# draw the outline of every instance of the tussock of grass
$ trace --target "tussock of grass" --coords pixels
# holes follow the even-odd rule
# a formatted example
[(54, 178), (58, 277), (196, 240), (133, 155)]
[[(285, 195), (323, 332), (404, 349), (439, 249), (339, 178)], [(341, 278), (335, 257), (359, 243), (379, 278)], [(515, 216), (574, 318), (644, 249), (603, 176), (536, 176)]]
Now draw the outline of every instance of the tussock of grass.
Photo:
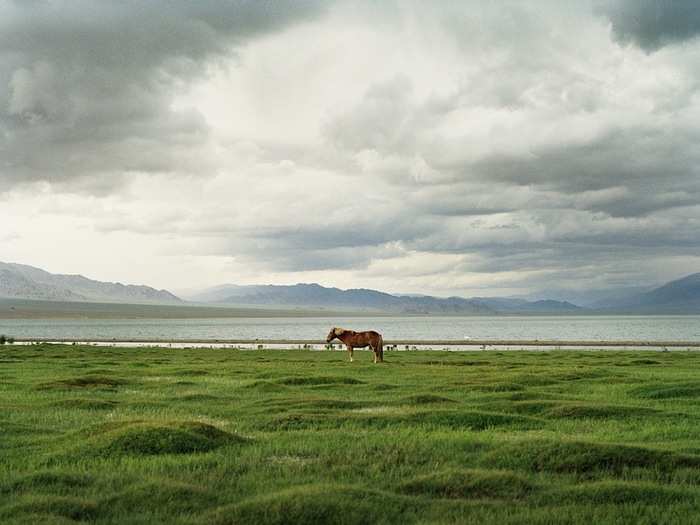
[(560, 404), (551, 408), (546, 411), (546, 415), (551, 417), (571, 419), (580, 418), (598, 418), (605, 419), (616, 418), (647, 417), (655, 415), (659, 412), (651, 408), (641, 407), (610, 405), (599, 405), (587, 403), (571, 403), (569, 404)]
[(247, 523), (264, 523), (270, 525), (285, 525), (298, 523), (311, 524), (344, 525), (365, 525), (369, 523), (405, 523), (411, 521), (411, 504), (403, 498), (364, 488), (330, 484), (322, 486), (314, 485), (297, 487), (267, 495), (217, 509), (207, 516), (206, 522), (215, 525), (221, 525)]
[(173, 383), (173, 386), (180, 387), (187, 387), (196, 386), (199, 384), (193, 381), (181, 380)]
[(426, 404), (449, 403), (456, 403), (456, 401), (452, 399), (445, 397), (437, 395), (431, 394), (419, 394), (407, 397), (400, 400), (400, 402), (404, 404), (419, 405)]
[(258, 425), (257, 429), (270, 431), (285, 430), (320, 429), (328, 429), (348, 427), (381, 429), (385, 428), (402, 426), (411, 427), (442, 427), (457, 430), (482, 430), (502, 426), (516, 426), (520, 428), (537, 428), (541, 423), (537, 420), (520, 416), (474, 411), (456, 411), (438, 410), (438, 411), (407, 413), (387, 413), (357, 412), (345, 415), (341, 418), (324, 413), (295, 412), (274, 417)]
[(191, 370), (183, 370), (175, 371), (172, 375), (179, 376), (202, 376), (209, 375), (209, 372), (204, 370), (198, 370), (195, 369)]
[(364, 405), (356, 401), (341, 399), (317, 398), (302, 398), (300, 399), (281, 399), (270, 402), (263, 403), (264, 408), (268, 410), (272, 408), (283, 410), (291, 409), (292, 410), (311, 410), (315, 411), (320, 410), (347, 409), (355, 409)]
[(213, 493), (196, 485), (168, 480), (157, 480), (144, 482), (135, 484), (105, 499), (103, 503), (114, 511), (128, 511), (132, 509), (141, 509), (146, 510), (150, 509), (167, 508), (174, 513), (183, 513), (206, 510), (216, 506), (218, 499)]
[(103, 388), (112, 389), (127, 383), (125, 380), (115, 377), (99, 375), (82, 376), (42, 383), (38, 387), (38, 389), (46, 390), (49, 389), (67, 389), (90, 388)]
[(48, 518), (56, 516), (78, 521), (94, 520), (99, 515), (99, 508), (97, 502), (92, 500), (68, 496), (40, 495), (23, 497), (21, 501), (8, 509), (8, 514), (22, 513), (23, 514), (29, 514), (29, 520), (35, 523), (46, 523), (47, 521), (37, 516), (44, 515)]
[(8, 492), (12, 491), (19, 492), (32, 491), (43, 492), (60, 493), (74, 490), (75, 488), (89, 486), (93, 481), (92, 476), (67, 472), (55, 471), (41, 471), (13, 481), (6, 484), (2, 485), (2, 492)]
[(557, 502), (584, 503), (600, 505), (605, 504), (623, 505), (624, 504), (665, 505), (684, 501), (689, 502), (695, 499), (685, 491), (661, 486), (646, 482), (627, 482), (607, 480), (598, 482), (585, 483), (553, 491), (547, 499)]
[(647, 385), (632, 390), (631, 393), (637, 397), (649, 399), (667, 399), (689, 397), (700, 397), (700, 383), (678, 383), (674, 384), (664, 383), (659, 384)]
[(182, 454), (200, 452), (206, 452), (228, 444), (244, 442), (244, 439), (221, 430), (211, 425), (195, 421), (175, 422), (165, 422), (161, 423), (137, 421), (118, 423), (99, 427), (91, 432), (92, 436), (91, 448), (100, 455), (107, 456), (114, 454), (149, 455), (166, 454)]
[(547, 386), (557, 384), (561, 382), (561, 380), (566, 380), (567, 376), (562, 374), (558, 374), (559, 377), (555, 377), (555, 374), (550, 373), (548, 374), (522, 374), (514, 376), (512, 379), (514, 383), (526, 386)]
[(540, 426), (540, 422), (535, 419), (522, 416), (495, 413), (478, 411), (471, 411), (441, 410), (439, 411), (423, 412), (410, 415), (406, 417), (406, 422), (417, 424), (423, 424), (458, 429), (483, 430), (489, 428), (503, 426), (517, 426), (523, 428), (535, 428)]
[(639, 365), (654, 365), (663, 364), (659, 361), (650, 359), (634, 359), (630, 361), (630, 364)]
[(585, 474), (598, 471), (603, 472), (619, 473), (625, 470), (639, 467), (667, 471), (680, 467), (700, 467), (700, 457), (693, 456), (635, 446), (580, 442), (567, 442), (530, 440), (518, 442), (500, 447), (485, 454), (482, 459), (482, 464), (494, 467), (533, 471)]
[(459, 360), (450, 359), (448, 360), (432, 360), (426, 361), (422, 363), (423, 365), (438, 366), (487, 366), (492, 364), (488, 361)]
[(398, 488), (402, 492), (415, 495), (425, 495), (442, 498), (478, 498), (501, 499), (514, 499), (523, 497), (530, 493), (534, 487), (532, 483), (521, 475), (508, 471), (467, 469), (463, 470), (451, 470), (417, 477), (403, 484)]
[(485, 403), (483, 407), (487, 409), (518, 414), (537, 415), (542, 414), (559, 404), (555, 401), (550, 400), (532, 399), (534, 400), (518, 401), (503, 401), (503, 400)]
[(177, 400), (181, 401), (192, 402), (201, 402), (216, 401), (221, 399), (220, 397), (208, 394), (203, 394), (191, 394), (177, 397)]
[(258, 380), (243, 386), (243, 389), (255, 390), (264, 393), (271, 393), (284, 392), (289, 389), (285, 386), (280, 384), (265, 380)]
[(511, 413), (533, 415), (552, 418), (571, 419), (581, 419), (588, 418), (595, 419), (645, 417), (657, 415), (658, 411), (650, 408), (619, 405), (612, 405), (582, 402), (558, 401), (547, 399), (540, 400), (514, 401), (498, 401), (486, 403), (482, 406), (489, 409)]
[(61, 408), (72, 409), (97, 410), (109, 410), (114, 408), (119, 404), (114, 401), (96, 399), (74, 398), (70, 398), (50, 403), (49, 406)]
[(525, 386), (521, 384), (513, 382), (494, 382), (490, 383), (471, 384), (465, 385), (471, 390), (479, 392), (512, 392), (525, 390)]
[(256, 429), (266, 431), (289, 431), (293, 430), (337, 428), (344, 425), (344, 422), (336, 418), (330, 418), (324, 415), (304, 413), (295, 413), (297, 412), (273, 417), (270, 419), (258, 422), (255, 426)]
[[(11, 436), (32, 436), (38, 434), (52, 433), (51, 429), (44, 427), (40, 427), (33, 425), (0, 419), (0, 436), (8, 437)], [(0, 450), (2, 447), (2, 441), (0, 441)]]
[(276, 380), (277, 384), (290, 386), (319, 385), (353, 385), (362, 384), (365, 382), (354, 378), (342, 376), (303, 376), (301, 377), (289, 377)]

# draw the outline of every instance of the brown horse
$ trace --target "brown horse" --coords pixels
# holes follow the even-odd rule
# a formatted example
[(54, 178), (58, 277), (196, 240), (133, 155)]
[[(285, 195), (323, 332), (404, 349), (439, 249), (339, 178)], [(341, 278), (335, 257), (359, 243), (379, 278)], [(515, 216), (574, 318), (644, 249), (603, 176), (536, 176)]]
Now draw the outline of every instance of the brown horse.
[(382, 335), (374, 331), (367, 331), (359, 332), (334, 327), (330, 331), (326, 339), (328, 344), (334, 339), (338, 339), (345, 344), (349, 353), (351, 363), (353, 360), (353, 352), (354, 348), (358, 348), (371, 347), (374, 353), (374, 363), (383, 362), (383, 340)]

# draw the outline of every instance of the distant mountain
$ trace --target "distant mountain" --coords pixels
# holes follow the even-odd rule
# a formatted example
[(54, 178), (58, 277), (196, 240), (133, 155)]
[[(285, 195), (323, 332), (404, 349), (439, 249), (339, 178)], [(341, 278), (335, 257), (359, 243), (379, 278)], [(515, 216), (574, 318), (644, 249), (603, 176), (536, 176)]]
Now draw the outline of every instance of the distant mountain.
[(583, 313), (586, 309), (566, 301), (561, 301), (549, 299), (544, 300), (530, 301), (522, 299), (510, 298), (474, 298), (473, 300), (481, 302), (490, 308), (501, 313), (519, 313), (524, 314), (533, 313), (546, 313), (550, 314), (561, 313)]
[(554, 300), (574, 304), (586, 308), (596, 308), (600, 306), (622, 298), (650, 291), (654, 286), (647, 285), (645, 286), (626, 286), (622, 287), (618, 286), (607, 288), (574, 289), (566, 288), (550, 288), (524, 295), (521, 298), (531, 301), (546, 300)]
[(634, 294), (602, 302), (597, 304), (598, 308), (608, 311), (617, 311), (633, 313), (684, 314), (700, 313), (700, 272), (670, 282), (646, 292)]
[(166, 290), (158, 290), (144, 285), (125, 285), (120, 283), (102, 282), (89, 279), (80, 275), (71, 275), (53, 274), (32, 266), (0, 262), (0, 297), (57, 301), (92, 301), (138, 303), (180, 303), (180, 299)]
[(249, 286), (223, 285), (205, 290), (187, 298), (195, 301), (254, 306), (281, 306), (316, 307), (379, 311), (413, 314), (466, 314), (531, 313), (568, 313), (580, 311), (582, 309), (570, 303), (555, 301), (541, 301), (531, 302), (520, 299), (475, 298), (469, 299), (458, 297), (441, 298), (423, 295), (395, 295), (371, 289), (355, 289), (343, 290), (336, 288), (329, 288), (315, 284), (277, 285), (255, 285)]

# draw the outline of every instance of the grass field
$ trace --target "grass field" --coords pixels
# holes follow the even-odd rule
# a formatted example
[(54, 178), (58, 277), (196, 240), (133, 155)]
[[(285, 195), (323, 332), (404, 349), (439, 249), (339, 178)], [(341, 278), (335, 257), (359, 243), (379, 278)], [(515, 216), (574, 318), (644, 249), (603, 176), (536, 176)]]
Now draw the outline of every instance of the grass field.
[(342, 352), (139, 349), (49, 345), (0, 347), (0, 523), (278, 523), (636, 523), (700, 523), (700, 354), (688, 352), (387, 352), (385, 364), (372, 365), (370, 352), (358, 352), (352, 365)]

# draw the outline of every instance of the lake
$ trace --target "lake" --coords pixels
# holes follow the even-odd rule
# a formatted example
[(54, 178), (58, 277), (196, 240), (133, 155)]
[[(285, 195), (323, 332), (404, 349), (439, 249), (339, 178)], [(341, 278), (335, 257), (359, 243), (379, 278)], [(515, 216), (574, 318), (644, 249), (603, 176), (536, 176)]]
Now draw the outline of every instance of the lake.
[(333, 325), (360, 331), (371, 329), (381, 332), (386, 340), (413, 339), (451, 339), (455, 340), (490, 339), (611, 340), (647, 340), (652, 341), (669, 340), (700, 341), (700, 316), (573, 316), (423, 317), (398, 316), (394, 317), (369, 317), (333, 318), (299, 317), (198, 319), (30, 319), (0, 319), (0, 333), (19, 338), (27, 337), (88, 339), (92, 338), (145, 339), (323, 339)]

